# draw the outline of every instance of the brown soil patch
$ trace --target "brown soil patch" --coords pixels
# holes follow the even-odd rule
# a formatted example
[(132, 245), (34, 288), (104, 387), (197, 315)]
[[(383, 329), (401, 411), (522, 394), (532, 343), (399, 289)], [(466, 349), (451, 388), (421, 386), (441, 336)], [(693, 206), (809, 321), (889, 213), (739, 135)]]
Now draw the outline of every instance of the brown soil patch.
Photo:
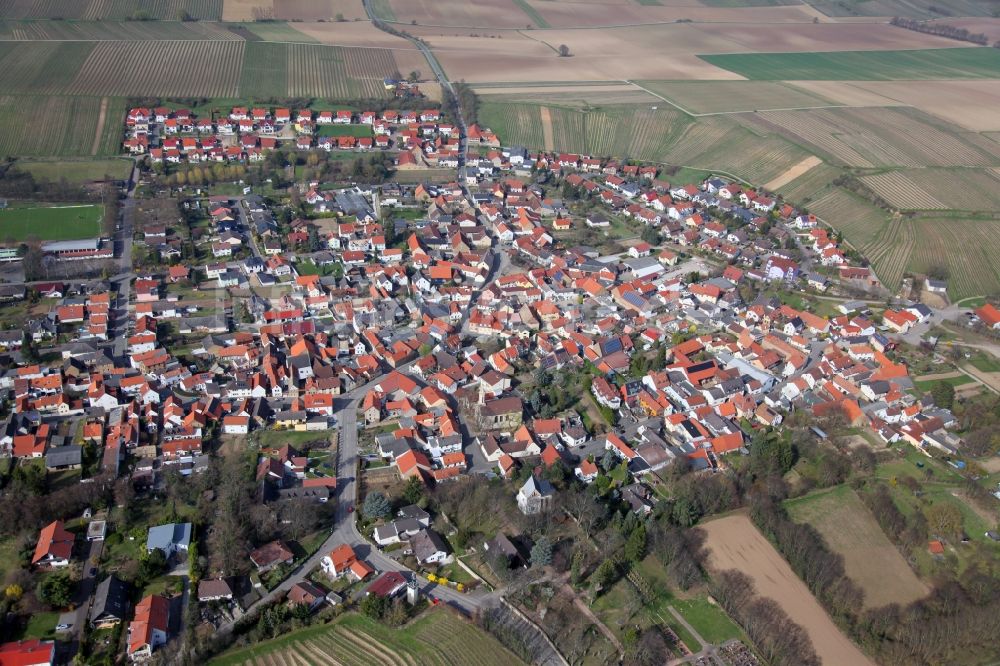
[(920, 301), (930, 307), (938, 309), (945, 309), (949, 304), (948, 299), (944, 296), (938, 293), (933, 293), (926, 290), (922, 290), (920, 296)]
[(90, 155), (97, 155), (100, 148), (101, 141), (107, 113), (108, 103), (108, 97), (102, 97), (101, 102), (94, 140)]
[(542, 127), (544, 150), (549, 151), (554, 150), (553, 131), (551, 113), (547, 106), (540, 106), (540, 114)]
[(812, 20), (814, 14), (809, 11), (808, 5), (741, 8), (706, 7), (695, 0), (661, 0), (661, 6), (632, 3), (608, 5), (589, 2), (554, 2), (547, 0), (527, 0), (552, 27), (594, 27), (675, 22), (681, 20), (700, 22), (769, 23), (806, 23)]
[(963, 370), (974, 378), (979, 380), (996, 391), (1000, 391), (1000, 373), (996, 372), (982, 372), (971, 365), (963, 366)]
[(273, 0), (275, 18), (283, 20), (330, 20), (341, 14), (345, 20), (350, 21), (356, 18), (367, 20), (367, 15), (364, 10), (362, 3), (357, 0)]
[(818, 655), (825, 664), (845, 664), (874, 666), (873, 662), (843, 634), (781, 556), (754, 526), (746, 515), (735, 514), (704, 523), (701, 527), (707, 534), (707, 546), (710, 550), (709, 568), (717, 571), (736, 569), (752, 578), (759, 595), (774, 599), (788, 615), (806, 630)]
[[(421, 72), (424, 78), (434, 78), (425, 57), (408, 40), (384, 32), (376, 28), (368, 21), (346, 22), (303, 22), (294, 24), (295, 29), (323, 44), (350, 47), (381, 48), (390, 50), (399, 70), (404, 76), (415, 70)], [(439, 89), (435, 90), (440, 98)]]
[[(762, 24), (712, 24), (704, 23), (693, 26), (711, 38), (724, 39), (732, 45), (723, 52), (794, 52), (903, 49), (972, 47), (972, 44), (896, 28), (886, 23), (859, 23), (851, 24), (825, 23), (796, 25), (794, 30), (789, 30), (787, 26)], [(703, 48), (696, 53), (712, 53), (717, 52)]]
[(977, 81), (958, 81), (859, 82), (852, 85), (916, 108), (973, 131), (1000, 131), (1000, 114), (996, 113), (1000, 105), (1000, 80), (987, 80)]
[(273, 12), (273, 0), (224, 0), (222, 16), (222, 21), (251, 21), (255, 19), (255, 9), (260, 9)]
[(397, 21), (408, 24), (412, 21), (422, 25), (438, 26), (479, 27), (501, 29), (522, 29), (535, 23), (513, 0), (389, 0)]
[(793, 87), (797, 87), (821, 96), (836, 103), (851, 106), (892, 106), (899, 105), (897, 101), (881, 95), (874, 91), (870, 91), (847, 82), (839, 81), (796, 81), (785, 84)]
[(1000, 19), (992, 18), (977, 17), (975, 18), (946, 18), (934, 21), (929, 21), (929, 23), (934, 24), (946, 25), (969, 30), (972, 33), (979, 33), (986, 34), (991, 43), (1000, 39)]
[[(491, 35), (451, 29), (411, 28), (428, 42), (451, 80), (463, 79), (471, 83), (482, 82), (568, 82), (621, 81), (635, 79), (669, 79), (740, 80), (740, 76), (712, 65), (698, 58), (696, 53), (733, 51), (734, 46), (725, 40), (708, 38), (690, 24), (679, 24), (623, 28), (531, 31), (525, 34), (505, 32)], [(558, 57), (554, 51), (561, 43), (569, 46), (571, 57)]]
[(773, 191), (789, 183), (822, 163), (821, 159), (814, 156), (810, 156), (793, 166), (777, 177), (765, 184), (764, 188)]

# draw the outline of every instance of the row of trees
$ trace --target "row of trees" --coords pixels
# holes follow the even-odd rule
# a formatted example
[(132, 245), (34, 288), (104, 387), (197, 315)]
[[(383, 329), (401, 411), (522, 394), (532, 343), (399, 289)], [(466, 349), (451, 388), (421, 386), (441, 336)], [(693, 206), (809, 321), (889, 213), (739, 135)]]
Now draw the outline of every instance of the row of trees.
[(903, 17), (893, 17), (890, 22), (891, 25), (922, 33), (929, 34), (985, 46), (990, 42), (985, 33), (972, 33), (967, 29), (939, 23), (931, 23)]

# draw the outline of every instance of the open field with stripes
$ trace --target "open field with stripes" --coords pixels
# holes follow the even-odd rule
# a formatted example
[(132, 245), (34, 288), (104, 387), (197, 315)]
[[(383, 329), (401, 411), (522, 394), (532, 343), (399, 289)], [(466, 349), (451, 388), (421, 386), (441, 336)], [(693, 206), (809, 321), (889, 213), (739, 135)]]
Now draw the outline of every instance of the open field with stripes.
[(0, 154), (20, 156), (50, 156), (55, 155), (74, 156), (113, 155), (120, 152), (126, 103), (122, 98), (14, 95), (0, 95)]
[(116, 19), (120, 20), (135, 19), (178, 20), (184, 16), (195, 19), (216, 20), (221, 19), (223, 0), (0, 0), (0, 17), (19, 19), (65, 19), (88, 20)]
[(399, 74), (399, 68), (392, 51), (381, 48), (351, 48), (304, 43), (282, 43), (228, 39), (214, 40), (0, 42), (0, 90), (7, 92), (89, 95), (180, 97), (311, 97), (331, 99), (353, 99), (386, 96), (382, 78)]
[(776, 82), (726, 81), (637, 81), (638, 85), (671, 101), (690, 113), (697, 114), (756, 111), (760, 110), (828, 106), (836, 103), (821, 96), (785, 83)]
[(523, 663), (488, 634), (446, 610), (435, 610), (423, 615), (404, 628), (392, 629), (355, 613), (346, 614), (330, 624), (307, 628), (252, 647), (224, 654), (210, 662), (211, 666), (308, 666), (314, 664), (340, 664), (344, 666), (367, 666), (371, 664), (382, 664), (386, 666), (410, 666), (417, 664), (440, 666), (458, 666), (469, 664), (480, 666), (510, 666)]

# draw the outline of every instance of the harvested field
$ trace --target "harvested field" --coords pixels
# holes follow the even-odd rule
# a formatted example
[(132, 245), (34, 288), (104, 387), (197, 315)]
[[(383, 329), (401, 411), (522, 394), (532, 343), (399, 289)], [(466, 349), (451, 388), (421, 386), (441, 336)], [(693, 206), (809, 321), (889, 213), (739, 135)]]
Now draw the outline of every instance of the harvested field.
[(273, 0), (224, 0), (223, 5), (222, 20), (235, 22), (244, 21), (252, 21), (259, 17), (261, 10), (273, 12)]
[(992, 166), (1000, 163), (1000, 154), (993, 145), (977, 136), (965, 137), (962, 132), (915, 110), (903, 107), (887, 108), (843, 108), (800, 111), (764, 111), (756, 114), (766, 128), (779, 128), (799, 141), (813, 146), (832, 161), (855, 167), (911, 166)]
[[(102, 101), (99, 97), (0, 95), (0, 154), (16, 156), (70, 156), (111, 155), (119, 153), (125, 107), (125, 99), (108, 99), (103, 125), (100, 125)], [(92, 153), (96, 144), (98, 152)], [(101, 138), (94, 144), (99, 133)]]
[[(855, 76), (853, 70), (845, 68), (838, 76), (781, 76), (756, 66), (755, 60), (764, 60), (764, 56), (774, 56), (767, 62), (775, 61), (780, 68), (813, 66), (825, 56), (855, 53), (868, 53), (872, 55), (894, 54), (898, 57), (912, 49), (940, 49), (948, 51), (980, 50), (973, 48), (961, 48), (962, 42), (902, 29), (883, 23), (824, 23), (796, 25), (793, 31), (782, 25), (756, 24), (697, 24), (695, 28), (713, 39), (723, 39), (731, 45), (724, 51), (716, 51), (706, 48), (699, 49), (698, 53), (723, 53), (741, 49), (740, 58), (732, 58), (727, 61), (734, 64), (750, 54), (754, 55), (742, 67), (748, 71), (747, 78), (767, 80), (816, 79), (851, 80), (868, 80), (872, 76)], [(892, 55), (864, 61), (875, 64), (896, 62)], [(835, 62), (847, 64), (850, 58), (840, 58)], [(929, 75), (909, 78), (937, 78)], [(733, 69), (727, 64), (721, 64), (728, 69)], [(918, 63), (910, 62), (911, 67)]]
[(481, 664), (485, 666), (505, 666), (523, 663), (490, 635), (447, 609), (428, 611), (403, 628), (394, 630), (356, 613), (345, 614), (330, 624), (310, 627), (247, 648), (226, 653), (208, 662), (214, 666), (287, 666), (291, 664), (311, 664), (334, 663), (344, 666), (367, 666), (372, 663), (390, 666), (412, 666), (416, 664)]
[(468, 27), (479, 27), (497, 29), (522, 29), (526, 27), (547, 27), (537, 23), (534, 16), (524, 10), (516, 0), (388, 0), (391, 11), (398, 22), (409, 24), (415, 21), (417, 25)]
[(865, 592), (864, 608), (874, 608), (893, 603), (905, 605), (926, 595), (929, 589), (915, 574), (895, 546), (891, 543), (865, 505), (849, 486), (843, 485), (827, 491), (823, 491), (784, 503), (791, 517), (796, 522), (809, 524), (818, 531), (831, 549), (843, 557), (846, 574)]
[(525, 85), (515, 86), (483, 84), (472, 86), (480, 97), (492, 97), (498, 102), (511, 101), (544, 104), (550, 103), (562, 106), (581, 107), (615, 104), (647, 104), (658, 105), (662, 100), (640, 89), (634, 85), (613, 83), (608, 85), (567, 84), (563, 85)]
[(726, 81), (636, 81), (639, 86), (668, 99), (691, 114), (704, 114), (824, 106), (834, 104), (827, 99), (782, 83), (773, 82)]
[[(583, 27), (599, 27), (673, 22), (684, 19), (699, 22), (774, 23), (805, 23), (812, 19), (812, 13), (804, 6), (792, 0), (782, 3), (790, 6), (774, 6), (749, 8), (732, 5), (707, 7), (695, 0), (660, 0), (656, 2), (597, 3), (593, 2), (555, 2), (548, 0), (527, 0), (551, 26), (560, 28)], [(778, 2), (767, 2), (763, 4), (779, 5)]]
[[(96, 45), (68, 89), (71, 94), (92, 95), (186, 97), (195, 96), (218, 97), (236, 97), (239, 78), (239, 73), (243, 58), (244, 43), (237, 41), (216, 42), (186, 41), (165, 42), (101, 42)], [(191, 63), (200, 63), (195, 72), (191, 70)]]
[(405, 75), (414, 70), (422, 72), (424, 78), (434, 79), (424, 56), (409, 41), (374, 28), (370, 22), (327, 22), (325, 23), (295, 23), (295, 30), (323, 44), (348, 47), (357, 46), (369, 49), (376, 47), (390, 50), (399, 72)]
[(796, 179), (804, 175), (810, 170), (822, 164), (822, 160), (814, 156), (811, 156), (804, 159), (774, 179), (764, 185), (765, 189), (775, 191)]
[[(872, 91), (865, 89), (854, 83), (839, 81), (796, 81), (785, 85), (805, 90), (811, 93), (828, 99), (835, 103), (847, 106), (899, 106), (896, 101)], [(884, 84), (877, 84), (876, 88)]]
[(752, 579), (759, 595), (773, 599), (798, 624), (806, 630), (818, 655), (825, 664), (872, 665), (872, 661), (863, 653), (839, 630), (802, 581), (796, 576), (787, 563), (744, 514), (739, 514), (705, 522), (700, 528), (708, 535), (706, 545), (710, 552), (709, 567), (715, 571), (734, 569), (742, 572)]
[(749, 79), (758, 80), (859, 80), (984, 79), (995, 78), (1000, 70), (1000, 49), (973, 46), (969, 48), (947, 48), (894, 51), (855, 51), (792, 53), (754, 53), (707, 55), (699, 56), (705, 61)]
[[(252, 34), (264, 41), (283, 42), (291, 42), (314, 43), (318, 41), (314, 38), (298, 30), (288, 23), (274, 22), (257, 22), (244, 27)], [(237, 26), (241, 29), (245, 26)]]
[(928, 22), (933, 25), (945, 25), (954, 27), (967, 29), (972, 33), (981, 33), (986, 35), (990, 42), (994, 42), (1000, 40), (1000, 18), (991, 17), (989, 18), (984, 17), (972, 18), (950, 17)]
[(357, 19), (367, 20), (367, 16), (364, 10), (362, 3), (357, 0), (274, 0), (274, 14), (276, 19), (302, 21), (328, 20), (335, 19), (339, 14), (346, 21), (353, 21)]
[(23, 92), (36, 94), (41, 93), (64, 92), (79, 71), (81, 66), (96, 45), (92, 42), (1, 42), (0, 47), (0, 89), (5, 93)]
[(875, 93), (916, 108), (972, 131), (1000, 131), (1000, 114), (996, 113), (1000, 105), (1000, 80), (981, 80), (977, 81), (940, 81), (857, 83), (850, 84), (858, 88)]
[[(538, 83), (619, 81), (635, 79), (658, 80), (734, 80), (742, 77), (712, 65), (692, 54), (705, 50), (728, 51), (734, 46), (722, 40), (709, 39), (690, 24), (664, 25), (601, 29), (528, 31), (517, 33), (507, 32), (472, 36), (466, 31), (421, 27), (409, 29), (430, 44), (450, 79), (463, 79), (470, 83)], [(556, 49), (561, 43), (567, 45), (573, 55), (567, 58), (557, 57)]]
[(177, 20), (182, 12), (195, 19), (218, 20), (222, 15), (223, 0), (161, 0), (155, 3), (148, 0), (0, 0), (0, 14), (3, 18), (24, 19), (77, 19), (82, 20), (125, 19), (142, 18), (160, 20)]

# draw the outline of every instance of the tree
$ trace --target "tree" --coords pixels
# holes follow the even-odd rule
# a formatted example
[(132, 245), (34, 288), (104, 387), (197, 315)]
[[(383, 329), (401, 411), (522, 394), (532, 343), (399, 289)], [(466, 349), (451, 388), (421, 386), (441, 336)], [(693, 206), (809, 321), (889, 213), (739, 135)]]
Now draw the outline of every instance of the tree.
[(659, 231), (654, 227), (646, 225), (643, 229), (640, 236), (642, 240), (654, 246), (659, 244), (661, 240)]
[(617, 568), (614, 562), (609, 559), (604, 559), (594, 572), (591, 578), (594, 586), (598, 589), (602, 589), (613, 582), (617, 576)]
[(139, 575), (141, 579), (148, 582), (165, 572), (167, 567), (167, 560), (163, 551), (157, 548), (151, 551), (146, 557), (141, 560), (139, 570)]
[(946, 502), (938, 502), (924, 509), (924, 515), (927, 520), (928, 527), (932, 533), (948, 537), (955, 537), (961, 535), (963, 530), (963, 517), (961, 512), (954, 504)]
[(569, 47), (565, 44), (561, 44), (558, 48), (558, 53), (559, 57), (568, 57), (571, 55)]
[(60, 572), (48, 576), (40, 583), (37, 590), (37, 594), (40, 600), (54, 608), (64, 608), (69, 606), (72, 600), (72, 582), (67, 572)]
[(953, 385), (945, 381), (937, 381), (932, 385), (931, 392), (935, 405), (945, 409), (950, 409), (953, 407), (955, 398), (955, 389)]
[(21, 354), (24, 361), (30, 364), (33, 363), (37, 363), (40, 359), (38, 352), (31, 334), (25, 329), (22, 338)]
[(616, 454), (611, 450), (607, 450), (601, 460), (601, 467), (606, 471), (610, 471), (616, 466), (618, 462), (618, 458)]
[(369, 594), (363, 598), (360, 604), (360, 609), (363, 614), (372, 619), (381, 620), (385, 614), (388, 607), (388, 599), (374, 594)]
[(636, 563), (640, 561), (645, 557), (647, 544), (647, 535), (645, 526), (640, 523), (630, 534), (625, 544), (624, 553), (626, 559), (632, 563)]
[(409, 504), (418, 504), (423, 497), (425, 488), (420, 478), (414, 476), (409, 478), (403, 492), (402, 496), (405, 502)]
[(409, 73), (408, 80), (411, 83), (417, 83), (420, 79), (422, 73), (418, 70), (414, 70)]
[(364, 501), (363, 508), (363, 512), (366, 518), (373, 519), (379, 519), (389, 517), (391, 513), (391, 506), (389, 501), (384, 494), (377, 492), (372, 492), (367, 495)]
[(542, 536), (537, 539), (530, 552), (530, 558), (532, 566), (543, 567), (549, 565), (552, 560), (552, 554), (553, 548), (551, 543), (547, 537)]

